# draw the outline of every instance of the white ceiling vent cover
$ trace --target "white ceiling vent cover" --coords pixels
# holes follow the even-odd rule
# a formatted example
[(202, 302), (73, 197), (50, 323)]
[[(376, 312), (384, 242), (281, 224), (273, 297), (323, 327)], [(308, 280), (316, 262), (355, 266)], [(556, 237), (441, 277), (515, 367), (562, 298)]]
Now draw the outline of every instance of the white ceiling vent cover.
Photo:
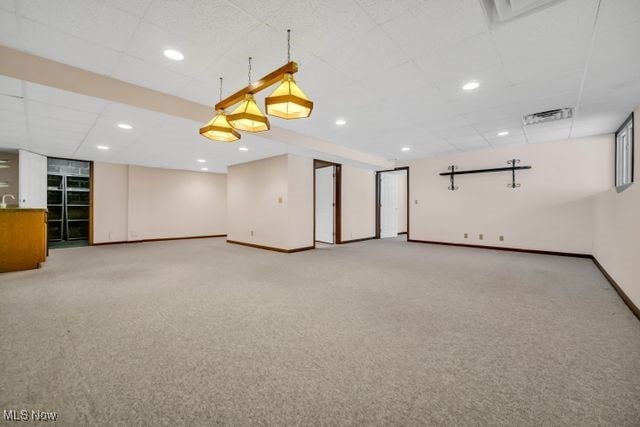
[(480, 0), (483, 6), (490, 23), (495, 25), (523, 16), (533, 13), (538, 10), (552, 6), (566, 0)]
[(555, 121), (569, 119), (573, 117), (573, 107), (565, 107), (567, 108), (557, 109), (535, 113), (523, 116), (523, 124), (526, 126)]

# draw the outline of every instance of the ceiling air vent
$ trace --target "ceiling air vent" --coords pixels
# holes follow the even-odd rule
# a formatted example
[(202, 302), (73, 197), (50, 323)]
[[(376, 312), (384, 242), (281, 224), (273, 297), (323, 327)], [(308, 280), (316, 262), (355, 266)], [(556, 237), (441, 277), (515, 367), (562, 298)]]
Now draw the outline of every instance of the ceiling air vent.
[(567, 108), (557, 109), (535, 113), (523, 116), (523, 121), (524, 125), (531, 125), (561, 120), (569, 119), (573, 117), (573, 107), (565, 107)]
[(500, 24), (513, 19), (533, 13), (537, 11), (554, 5), (567, 0), (480, 0), (483, 6), (488, 19), (491, 24)]

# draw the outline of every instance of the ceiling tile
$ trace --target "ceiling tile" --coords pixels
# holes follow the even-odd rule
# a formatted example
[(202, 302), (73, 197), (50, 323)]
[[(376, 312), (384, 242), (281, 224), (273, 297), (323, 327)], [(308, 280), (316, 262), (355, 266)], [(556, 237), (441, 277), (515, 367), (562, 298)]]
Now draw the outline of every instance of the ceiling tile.
[(346, 42), (364, 34), (377, 24), (368, 15), (364, 14), (359, 6), (353, 0), (315, 0), (311, 1), (301, 1), (289, 2), (286, 7), (286, 13), (275, 12), (265, 16), (265, 22), (269, 25), (282, 32), (292, 29), (292, 41), (294, 46), (303, 46), (316, 55), (322, 56), (326, 53), (338, 48)]
[(54, 105), (96, 114), (100, 114), (107, 104), (107, 101), (93, 97), (79, 94), (55, 88), (28, 82), (24, 82), (26, 96), (29, 100), (42, 102), (42, 103)]
[(422, 2), (420, 7), (414, 8), (396, 18), (384, 23), (382, 27), (400, 47), (412, 57), (419, 57), (455, 44), (476, 35), (488, 32), (486, 21), (480, 3), (475, 0), (436, 0), (427, 2)]
[(640, 24), (640, 3), (636, 0), (602, 0), (600, 6), (598, 21), (598, 29), (604, 31), (618, 28), (633, 23)]
[(104, 0), (105, 2), (114, 7), (138, 17), (142, 17), (146, 9), (150, 2), (150, 0)]
[(185, 39), (194, 42), (198, 45), (210, 46), (217, 51), (217, 47), (229, 46), (236, 41), (242, 39), (254, 28), (259, 24), (258, 20), (241, 11), (236, 7), (223, 0), (154, 0), (149, 7), (145, 16), (145, 20), (164, 28)]
[(0, 10), (0, 44), (20, 49), (22, 44), (20, 38), (18, 26), (18, 19), (15, 14), (4, 10)]
[(16, 148), (27, 141), (28, 137), (26, 123), (11, 122), (2, 120), (0, 123), (0, 147), (7, 148)]
[(5, 123), (3, 122), (11, 123), (26, 124), (26, 118), (24, 112), (18, 111), (0, 110), (0, 122)]
[(8, 96), (4, 95), (0, 95), (0, 110), (4, 110), (20, 112), (24, 113), (24, 100), (20, 97)]
[(0, 75), (0, 95), (9, 95), (15, 97), (23, 97), (22, 90), (22, 84), (21, 80), (19, 80), (2, 75)]
[(397, 47), (395, 43), (378, 27), (377, 26), (360, 36), (347, 40), (336, 49), (323, 55), (323, 59), (340, 71), (349, 76), (357, 80), (386, 71), (408, 61), (409, 57)]
[(379, 24), (381, 24), (397, 17), (412, 10), (421, 4), (421, 0), (388, 0), (384, 1), (374, 0), (355, 0), (362, 8), (369, 15)]
[(13, 0), (0, 0), (0, 9), (12, 12), (15, 11), (15, 1)]
[(83, 124), (92, 125), (98, 117), (98, 114), (88, 112), (40, 102), (31, 100), (27, 100), (27, 111), (29, 115), (41, 116), (59, 120)]
[[(119, 51), (124, 51), (138, 24), (138, 19), (134, 16), (115, 8), (100, 0), (32, 0), (19, 3), (19, 12), (23, 16), (84, 40)], [(60, 50), (63, 45), (57, 46)]]
[[(127, 54), (159, 67), (184, 75), (194, 77), (200, 75), (209, 64), (222, 55), (222, 46), (199, 45), (173, 34), (169, 31), (147, 22), (142, 22), (131, 41), (127, 50)], [(171, 60), (164, 55), (165, 49), (174, 49), (185, 55), (182, 61)]]
[(34, 54), (73, 66), (106, 75), (110, 73), (119, 61), (120, 53), (112, 49), (98, 45), (29, 20), (22, 19), (21, 24), (23, 49)]

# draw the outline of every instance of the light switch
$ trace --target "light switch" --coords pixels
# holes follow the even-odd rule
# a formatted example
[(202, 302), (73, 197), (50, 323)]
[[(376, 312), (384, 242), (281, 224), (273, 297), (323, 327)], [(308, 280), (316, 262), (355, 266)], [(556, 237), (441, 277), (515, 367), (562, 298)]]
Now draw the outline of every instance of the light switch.
[(483, 240), (483, 234), (479, 234), (479, 240)]
[(278, 202), (280, 205), (283, 201), (283, 198), (282, 197), (278, 197)]

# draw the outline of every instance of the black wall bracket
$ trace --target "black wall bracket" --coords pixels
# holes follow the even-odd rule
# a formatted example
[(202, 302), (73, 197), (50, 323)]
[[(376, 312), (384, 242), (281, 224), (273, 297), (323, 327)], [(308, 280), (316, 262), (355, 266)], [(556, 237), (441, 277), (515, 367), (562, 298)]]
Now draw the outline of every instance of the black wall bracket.
[(458, 188), (455, 184), (455, 175), (483, 173), (497, 172), (510, 171), (512, 176), (512, 182), (507, 184), (507, 187), (514, 189), (520, 187), (520, 183), (516, 183), (515, 174), (515, 170), (520, 170), (531, 169), (531, 166), (516, 166), (520, 163), (520, 159), (512, 159), (506, 162), (511, 166), (505, 167), (470, 170), (458, 171), (458, 166), (454, 165), (450, 165), (447, 172), (440, 173), (441, 176), (450, 176), (450, 186), (447, 188), (452, 191), (458, 190)]

